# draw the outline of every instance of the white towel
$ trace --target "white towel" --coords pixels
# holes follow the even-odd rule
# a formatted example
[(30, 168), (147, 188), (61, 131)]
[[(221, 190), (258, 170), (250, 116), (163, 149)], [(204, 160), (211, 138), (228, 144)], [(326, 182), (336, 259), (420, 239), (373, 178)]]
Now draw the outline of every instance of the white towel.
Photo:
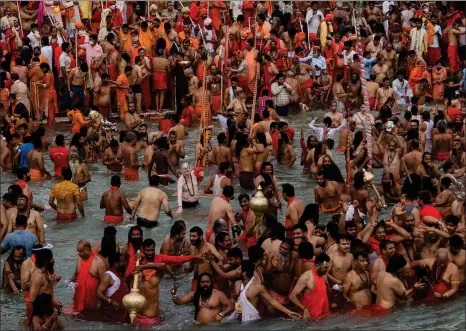
[(238, 318), (241, 313), (241, 321), (246, 322), (254, 321), (260, 319), (260, 316), (257, 310), (251, 303), (248, 299), (246, 295), (247, 291), (254, 281), (254, 277), (253, 276), (245, 287), (243, 283), (241, 286), (241, 291), (239, 297), (237, 301), (237, 305), (241, 305), (241, 312), (238, 312), (236, 309), (230, 316), (229, 320), (234, 320)]

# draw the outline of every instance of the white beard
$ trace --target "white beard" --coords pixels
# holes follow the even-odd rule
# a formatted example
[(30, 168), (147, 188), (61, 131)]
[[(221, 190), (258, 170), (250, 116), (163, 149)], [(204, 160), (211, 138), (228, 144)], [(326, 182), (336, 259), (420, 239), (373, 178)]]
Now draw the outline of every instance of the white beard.
[(70, 169), (72, 170), (73, 178), (76, 176), (76, 172), (79, 165), (79, 161), (77, 160), (73, 161), (69, 161)]

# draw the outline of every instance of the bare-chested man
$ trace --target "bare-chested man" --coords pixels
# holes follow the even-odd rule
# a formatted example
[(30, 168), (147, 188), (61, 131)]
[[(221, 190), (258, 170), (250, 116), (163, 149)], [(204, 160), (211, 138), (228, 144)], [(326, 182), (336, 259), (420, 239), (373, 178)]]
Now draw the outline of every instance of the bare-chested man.
[(139, 172), (138, 174), (139, 165), (137, 156), (137, 152), (135, 148), (137, 142), (136, 135), (132, 132), (127, 133), (123, 144), (120, 145), (121, 151), (122, 159), (124, 167), (124, 176), (126, 180), (131, 181), (137, 181), (139, 178)]
[(183, 141), (186, 135), (188, 134), (187, 129), (180, 121), (178, 114), (173, 114), (171, 117), (172, 122), (176, 124), (174, 126), (170, 128), (169, 132), (175, 131), (174, 132), (176, 133), (176, 139), (179, 140)]
[(354, 306), (358, 310), (363, 307), (371, 305), (372, 301), (371, 285), (371, 281), (368, 269), (369, 265), (367, 252), (357, 251), (354, 255), (354, 269), (347, 273), (343, 281), (343, 297), (346, 301), (348, 303)]
[[(196, 306), (196, 312), (195, 319), (198, 324), (206, 324), (214, 322), (219, 323), (221, 322), (223, 318), (234, 310), (234, 306), (233, 304), (224, 293), (218, 290), (214, 289), (214, 281), (212, 275), (209, 273), (201, 273), (196, 280), (198, 282), (196, 287), (191, 289), (191, 292), (181, 297), (177, 296), (176, 288), (173, 288), (171, 292), (173, 301), (176, 305), (182, 305), (190, 303), (194, 301)], [(195, 300), (200, 300), (196, 303)]]
[(422, 160), (422, 154), (419, 150), (419, 142), (416, 140), (412, 140), (409, 144), (409, 152), (403, 156), (403, 159), (410, 174), (412, 173), (416, 173), (417, 167), (421, 164)]
[(314, 190), (316, 204), (318, 204), (323, 212), (328, 213), (333, 213), (338, 211), (342, 207), (340, 201), (340, 187), (337, 182), (326, 180), (323, 170), (317, 173), (317, 180), (318, 186), (315, 187)]
[(176, 220), (172, 226), (169, 234), (165, 235), (163, 242), (160, 249), (160, 254), (176, 256), (174, 255), (184, 255), (189, 253), (190, 245), (185, 239), (186, 231), (186, 227), (185, 222), (181, 220)]
[(100, 307), (101, 302), (97, 297), (97, 289), (100, 282), (102, 280), (107, 269), (104, 260), (99, 255), (92, 251), (91, 244), (86, 240), (79, 240), (77, 244), (77, 249), (78, 257), (76, 263), (76, 268), (74, 273), (70, 280), (70, 284), (76, 282), (75, 294), (73, 300), (73, 311), (78, 312), (82, 312), (85, 310), (96, 310)]
[(384, 163), (384, 174), (392, 174), (394, 178), (396, 183), (401, 184), (401, 173), (402, 169), (401, 166), (402, 154), (402, 150), (397, 148), (397, 139), (389, 140), (387, 150), (385, 151), (383, 165)]
[(99, 85), (95, 87), (94, 94), (94, 103), (98, 108), (99, 113), (106, 118), (110, 116), (111, 112), (111, 89), (114, 84), (109, 81), (110, 76), (106, 73), (102, 73), (101, 77), (101, 81)]
[(335, 128), (339, 127), (341, 126), (344, 119), (343, 114), (338, 112), (337, 111), (337, 104), (334, 102), (332, 102), (331, 107), (329, 112), (325, 113), (324, 118), (328, 117), (331, 118), (332, 122), (332, 127)]
[(440, 181), (440, 192), (435, 199), (435, 207), (439, 212), (443, 219), (448, 215), (450, 215), (452, 210), (452, 204), (455, 199), (453, 193), (449, 188), (452, 182), (451, 178), (447, 177), (443, 177)]
[(386, 103), (388, 99), (396, 100), (394, 89), (390, 87), (390, 78), (387, 77), (383, 78), (383, 86), (377, 89), (375, 104), (377, 109), (379, 109)]
[(338, 242), (338, 249), (329, 255), (331, 262), (328, 272), (327, 276), (329, 281), (329, 285), (335, 284), (341, 286), (345, 277), (352, 268), (353, 256), (351, 253), (349, 253), (351, 245), (351, 238), (344, 234), (339, 237)]
[(150, 187), (145, 188), (140, 191), (134, 203), (131, 219), (134, 219), (138, 210), (139, 205), (142, 205), (137, 217), (137, 224), (142, 227), (152, 228), (158, 225), (158, 219), (160, 212), (160, 207), (163, 206), (165, 212), (171, 219), (173, 216), (169, 206), (167, 194), (159, 189), (158, 188), (160, 178), (156, 175), (149, 176), (149, 183)]
[(123, 162), (122, 161), (121, 150), (120, 145), (117, 140), (112, 139), (110, 142), (110, 146), (106, 148), (103, 154), (103, 165), (107, 167), (107, 172), (111, 174), (114, 173), (120, 173), (122, 169)]
[(382, 51), (380, 51), (381, 56), (384, 58), (385, 62), (389, 69), (388, 73), (389, 77), (392, 77), (394, 73), (398, 72), (398, 56), (391, 43), (387, 43), (385, 47)]
[(33, 138), (34, 149), (29, 152), (28, 155), (29, 172), (32, 180), (39, 180), (44, 179), (44, 176), (49, 179), (51, 176), (49, 172), (45, 168), (44, 163), (44, 159), (42, 151), (42, 140), (38, 137)]
[(449, 259), (458, 267), (460, 282), (459, 287), (461, 288), (464, 283), (465, 279), (465, 273), (464, 273), (466, 258), (466, 253), (464, 249), (464, 242), (460, 235), (454, 235), (450, 237), (449, 246)]
[(254, 154), (260, 154), (264, 152), (264, 145), (258, 143), (253, 139), (241, 133), (238, 138), (236, 146), (236, 154), (239, 159), (240, 168), (239, 179), (241, 187), (247, 190), (251, 190), (255, 189), (254, 180), (254, 173), (255, 169)]
[(0, 165), (1, 171), (7, 172), (12, 170), (13, 168), (13, 160), (11, 152), (6, 141), (3, 137), (4, 136), (0, 136)]
[[(67, 84), (69, 92), (70, 98), (74, 99), (74, 104), (78, 109), (82, 110), (84, 105), (85, 97), (84, 93), (86, 80), (88, 72), (88, 67), (87, 63), (82, 63), (80, 67), (75, 68), (71, 69), (71, 70), (67, 78)], [(78, 99), (80, 101), (75, 101)]]
[(381, 84), (383, 83), (384, 79), (384, 78), (388, 78), (388, 74), (389, 68), (385, 63), (385, 59), (384, 58), (380, 56), (377, 63), (372, 67), (372, 74), (376, 76), (375, 81), (376, 83)]
[(217, 137), (218, 145), (213, 148), (213, 161), (219, 168), (221, 163), (226, 162), (232, 163), (232, 155), (231, 148), (227, 146), (227, 139), (226, 134), (222, 132), (217, 135)]
[(285, 221), (285, 225), (287, 232), (287, 237), (291, 239), (293, 235), (293, 228), (299, 221), (304, 211), (304, 204), (302, 200), (295, 197), (295, 188), (290, 184), (286, 183), (282, 185), (282, 195), (283, 199), (287, 202), (287, 208)]
[(168, 73), (170, 70), (170, 66), (169, 61), (164, 55), (165, 49), (161, 48), (158, 51), (157, 57), (152, 58), (152, 70), (153, 88), (155, 91), (155, 103), (156, 111), (161, 112), (164, 102), (165, 94), (167, 89), (168, 79)]
[(449, 155), (449, 151), (452, 150), (453, 138), (452, 134), (446, 132), (447, 126), (445, 122), (440, 122), (438, 125), (438, 133), (432, 136), (432, 157), (436, 160), (442, 162), (448, 159)]
[(124, 119), (124, 123), (126, 127), (129, 131), (136, 130), (144, 121), (140, 116), (134, 106), (130, 104), (128, 107), (128, 112), (125, 117)]
[(411, 271), (404, 257), (400, 254), (396, 254), (389, 259), (386, 270), (379, 273), (376, 280), (377, 295), (376, 304), (373, 309), (381, 312), (385, 312), (393, 308), (396, 304), (398, 298), (401, 299), (411, 296), (415, 290), (424, 288), (427, 285), (423, 283), (415, 283), (413, 288), (407, 290), (405, 284), (406, 278), (410, 275)]
[(370, 266), (370, 277), (372, 283), (376, 283), (377, 277), (380, 272), (384, 272), (389, 260), (395, 253), (395, 244), (393, 241), (384, 239), (380, 241), (379, 247), (381, 254), (378, 258), (373, 261)]
[(219, 219), (223, 219), (227, 221), (229, 230), (231, 224), (238, 225), (234, 215), (232, 207), (229, 202), (234, 196), (234, 190), (232, 186), (224, 186), (221, 197), (215, 197), (212, 199), (210, 208), (208, 216), (208, 221), (206, 229), (206, 238), (207, 242), (213, 234), (213, 225), (215, 220)]
[(109, 190), (103, 194), (100, 203), (100, 208), (105, 209), (104, 222), (112, 224), (120, 224), (123, 220), (123, 207), (130, 215), (132, 211), (128, 203), (124, 194), (120, 190), (121, 182), (120, 177), (115, 175), (111, 179), (111, 186)]
[(82, 162), (82, 160), (77, 152), (71, 151), (69, 155), (69, 164), (73, 174), (72, 178), (72, 182), (78, 185), (80, 189), (81, 201), (85, 201), (88, 200), (88, 194), (86, 184), (91, 181), (91, 178), (87, 164)]
[(11, 217), (15, 217), (11, 219), (16, 219), (16, 215), (25, 215), (27, 218), (27, 223), (26, 230), (35, 235), (38, 239), (41, 245), (45, 245), (45, 233), (44, 228), (43, 219), (39, 212), (35, 210), (31, 209), (27, 196), (23, 195), (19, 195), (17, 198), (17, 206), (16, 213), (12, 213)]
[(177, 131), (172, 130), (174, 131), (170, 131), (168, 136), (169, 148), (170, 162), (172, 166), (176, 169), (180, 168), (179, 167), (180, 159), (184, 159), (185, 157), (185, 151), (184, 144), (183, 140), (179, 139), (177, 139)]
[[(190, 234), (191, 248), (190, 255), (194, 255), (197, 256), (209, 253), (213, 255), (217, 260), (219, 265), (223, 264), (223, 258), (217, 250), (214, 245), (204, 240), (203, 236), (203, 232), (201, 228), (197, 226), (190, 229)], [(202, 260), (198, 262), (190, 261), (189, 266), (183, 270), (186, 272), (190, 272), (194, 271), (191, 287), (191, 291), (195, 291), (198, 285), (198, 278), (200, 274), (207, 273), (213, 276), (213, 271), (212, 267), (207, 260)]]

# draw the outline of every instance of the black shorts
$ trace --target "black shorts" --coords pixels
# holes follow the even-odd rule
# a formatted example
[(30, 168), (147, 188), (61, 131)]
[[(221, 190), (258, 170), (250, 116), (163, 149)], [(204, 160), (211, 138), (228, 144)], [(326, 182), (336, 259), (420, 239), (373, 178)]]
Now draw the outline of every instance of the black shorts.
[(140, 84), (135, 84), (137, 85), (132, 85), (131, 88), (133, 93), (142, 93), (142, 90)]
[(275, 109), (278, 115), (281, 116), (285, 117), (288, 116), (288, 105), (284, 106), (276, 106), (276, 109)]
[(182, 208), (186, 209), (187, 208), (194, 208), (199, 204), (198, 200), (194, 201), (182, 201)]
[(149, 228), (153, 228), (157, 226), (158, 226), (158, 221), (151, 221), (139, 216), (137, 218), (137, 225), (141, 227)]

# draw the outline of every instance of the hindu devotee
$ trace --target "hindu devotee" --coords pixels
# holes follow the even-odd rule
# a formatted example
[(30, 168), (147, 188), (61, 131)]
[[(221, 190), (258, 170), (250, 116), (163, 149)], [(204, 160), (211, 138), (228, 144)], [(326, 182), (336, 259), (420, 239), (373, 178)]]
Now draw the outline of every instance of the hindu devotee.
[[(0, 167), (1, 175), (0, 246), (2, 274), (2, 320), (8, 329), (102, 329), (152, 327), (171, 329), (209, 324), (212, 329), (230, 329), (248, 321), (248, 328), (304, 329), (318, 325), (322, 328), (363, 326), (375, 329), (404, 321), (405, 329), (446, 328), (464, 324), (466, 121), (466, 21), (463, 2), (366, 1), (356, 2), (307, 1), (61, 1), (4, 1), (0, 3)], [(442, 319), (427, 313), (434, 308)]]

